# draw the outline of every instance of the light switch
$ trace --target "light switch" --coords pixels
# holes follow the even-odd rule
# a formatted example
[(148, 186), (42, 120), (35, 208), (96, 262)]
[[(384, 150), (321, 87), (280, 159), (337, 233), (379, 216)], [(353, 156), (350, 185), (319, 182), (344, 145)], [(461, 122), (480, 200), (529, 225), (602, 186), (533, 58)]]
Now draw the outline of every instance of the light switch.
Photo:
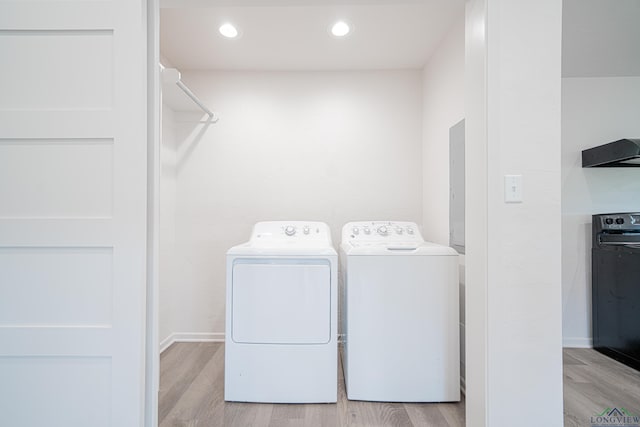
[(521, 203), (523, 200), (523, 192), (522, 175), (504, 175), (504, 197), (506, 203)]

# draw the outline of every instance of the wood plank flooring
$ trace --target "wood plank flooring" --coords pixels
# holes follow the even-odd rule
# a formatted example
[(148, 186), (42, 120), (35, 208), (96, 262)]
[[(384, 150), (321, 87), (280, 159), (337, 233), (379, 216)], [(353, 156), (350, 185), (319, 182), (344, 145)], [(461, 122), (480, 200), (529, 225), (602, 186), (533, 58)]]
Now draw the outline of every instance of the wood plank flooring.
[[(225, 402), (223, 394), (224, 380), (224, 345), (220, 343), (176, 343), (161, 355), (159, 422), (160, 427), (247, 426), (281, 427), (294, 426), (310, 427), (327, 426), (407, 426), (465, 426), (465, 400), (459, 403), (413, 404), (347, 401), (341, 363), (339, 367), (338, 404), (257, 404)], [(590, 418), (607, 408), (622, 407), (633, 414), (640, 415), (640, 373), (591, 349), (563, 349), (564, 422), (567, 427), (591, 426)]]
[(564, 423), (566, 427), (591, 426), (591, 417), (600, 413), (607, 408), (624, 408), (629, 412), (635, 415), (640, 415), (640, 372), (603, 355), (593, 349), (575, 349), (564, 349), (563, 356), (564, 412)]
[(349, 401), (346, 397), (341, 363), (339, 366), (338, 404), (262, 404), (225, 402), (223, 394), (224, 380), (224, 345), (220, 343), (175, 343), (161, 355), (159, 422), (159, 427), (200, 427), (225, 426), (280, 427), (365, 426), (369, 427), (396, 426), (400, 427), (425, 426), (464, 427), (464, 400), (459, 403), (410, 404)]

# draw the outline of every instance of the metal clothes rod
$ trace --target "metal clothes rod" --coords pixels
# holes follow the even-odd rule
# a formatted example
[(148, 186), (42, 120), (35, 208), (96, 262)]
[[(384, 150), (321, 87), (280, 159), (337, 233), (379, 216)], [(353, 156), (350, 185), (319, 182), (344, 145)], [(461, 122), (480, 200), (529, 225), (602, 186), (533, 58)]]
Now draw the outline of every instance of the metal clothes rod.
[(214, 123), (218, 121), (218, 116), (203, 104), (200, 100), (181, 80), (181, 74), (177, 69), (164, 67), (162, 64), (159, 64), (161, 71), (163, 84), (174, 84), (194, 103), (209, 116), (208, 121)]
[[(211, 118), (209, 119), (214, 119), (214, 113), (205, 106), (197, 97), (181, 80), (177, 80), (176, 85), (185, 92), (185, 94), (205, 112)], [(217, 118), (214, 120), (217, 121)]]

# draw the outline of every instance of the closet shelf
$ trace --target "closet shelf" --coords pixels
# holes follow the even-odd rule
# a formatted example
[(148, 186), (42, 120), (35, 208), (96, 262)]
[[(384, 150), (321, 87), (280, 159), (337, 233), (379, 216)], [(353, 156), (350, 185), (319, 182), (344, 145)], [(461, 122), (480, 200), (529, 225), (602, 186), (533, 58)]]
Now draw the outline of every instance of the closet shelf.
[(219, 117), (202, 103), (202, 102), (181, 80), (181, 74), (177, 69), (164, 67), (160, 64), (162, 79), (162, 97), (164, 102), (176, 111), (199, 111), (201, 110), (207, 114), (209, 122), (217, 122)]

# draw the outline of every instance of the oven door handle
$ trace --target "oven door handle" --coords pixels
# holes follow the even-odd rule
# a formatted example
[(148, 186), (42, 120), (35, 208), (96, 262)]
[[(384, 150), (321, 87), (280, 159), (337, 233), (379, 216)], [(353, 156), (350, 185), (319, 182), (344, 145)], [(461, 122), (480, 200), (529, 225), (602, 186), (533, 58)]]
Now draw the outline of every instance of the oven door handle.
[(618, 241), (604, 242), (601, 241), (598, 243), (602, 246), (626, 246), (634, 248), (640, 248), (640, 242), (634, 241), (636, 242)]
[(640, 233), (632, 233), (614, 234), (602, 233), (597, 236), (597, 241), (600, 246), (605, 246), (609, 245), (614, 246), (640, 246)]

